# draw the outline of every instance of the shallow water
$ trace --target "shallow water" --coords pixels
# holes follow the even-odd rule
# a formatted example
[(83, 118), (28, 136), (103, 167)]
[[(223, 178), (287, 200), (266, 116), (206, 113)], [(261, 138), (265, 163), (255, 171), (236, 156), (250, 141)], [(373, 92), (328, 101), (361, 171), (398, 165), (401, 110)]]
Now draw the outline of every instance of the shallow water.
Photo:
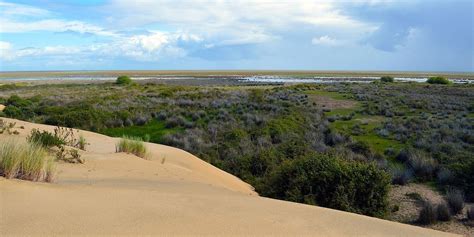
[[(140, 76), (132, 77), (132, 79), (137, 80), (157, 79), (160, 80), (180, 80), (184, 79), (188, 80), (190, 79), (201, 80), (224, 79), (237, 80), (243, 83), (249, 82), (258, 83), (319, 83), (321, 84), (347, 82), (352, 83), (368, 83), (379, 79), (381, 77), (359, 76), (353, 76), (349, 77), (339, 76), (326, 76), (304, 77), (274, 76), (251, 76), (245, 77), (237, 76), (214, 76), (204, 77), (182, 76), (161, 76)], [(54, 81), (67, 80), (74, 80), (89, 81), (99, 80), (114, 80), (117, 78), (113, 76), (46, 76), (44, 77), (32, 77), (10, 78), (0, 78), (0, 81), (33, 81), (50, 80)], [(424, 82), (429, 78), (425, 77), (394, 77), (395, 81), (410, 82)], [(464, 83), (469, 84), (474, 83), (474, 80), (458, 78), (448, 78), (455, 83)]]
[[(254, 76), (250, 77), (243, 77), (238, 80), (249, 82), (255, 82), (278, 83), (338, 83), (342, 82), (359, 83), (367, 83), (381, 79), (378, 77), (363, 77), (365, 76), (343, 77), (339, 76), (327, 77), (322, 76), (302, 78), (289, 77), (269, 76)], [(394, 77), (394, 81), (411, 82), (426, 82), (427, 77)], [(454, 78), (449, 79), (455, 83), (474, 83), (474, 80)]]

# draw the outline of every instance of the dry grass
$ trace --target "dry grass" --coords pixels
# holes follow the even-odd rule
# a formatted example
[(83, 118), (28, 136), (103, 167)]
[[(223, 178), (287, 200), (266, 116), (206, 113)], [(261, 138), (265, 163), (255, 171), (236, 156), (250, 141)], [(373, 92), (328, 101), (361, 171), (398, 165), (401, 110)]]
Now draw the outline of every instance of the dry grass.
[(0, 144), (0, 173), (7, 178), (17, 178), (26, 180), (51, 182), (54, 176), (55, 167), (54, 162), (51, 157), (49, 157), (46, 150), (40, 145), (36, 143), (30, 143), (16, 139), (9, 139)]

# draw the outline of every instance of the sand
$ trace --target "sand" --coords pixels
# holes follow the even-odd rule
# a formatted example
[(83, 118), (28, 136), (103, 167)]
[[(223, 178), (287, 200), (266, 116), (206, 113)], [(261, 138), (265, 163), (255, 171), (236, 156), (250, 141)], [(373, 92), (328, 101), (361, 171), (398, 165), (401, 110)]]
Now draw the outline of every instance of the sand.
[[(129, 154), (114, 152), (117, 139), (85, 131), (80, 131), (91, 144), (81, 156), (86, 159), (86, 164), (72, 164), (58, 163), (58, 171), (54, 183), (42, 183), (0, 178), (0, 236), (19, 235), (207, 235), (221, 236), (225, 235), (244, 236), (252, 235), (281, 236), (297, 235), (314, 236), (451, 236), (446, 233), (330, 209), (259, 197), (250, 185), (182, 150), (157, 144), (146, 144), (151, 153), (151, 160), (145, 160)], [(5, 118), (16, 123), (21, 135), (0, 135), (0, 141), (15, 136), (23, 140), (32, 128), (52, 130), (51, 126), (34, 124)]]
[(3, 111), (5, 108), (6, 107), (2, 104), (0, 104), (0, 111)]

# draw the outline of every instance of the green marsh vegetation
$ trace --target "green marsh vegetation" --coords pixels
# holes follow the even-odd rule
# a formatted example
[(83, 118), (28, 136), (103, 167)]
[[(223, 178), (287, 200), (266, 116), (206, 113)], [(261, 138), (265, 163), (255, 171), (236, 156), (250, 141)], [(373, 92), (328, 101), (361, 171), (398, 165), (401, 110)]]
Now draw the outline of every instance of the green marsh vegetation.
[[(112, 83), (85, 85), (53, 85), (3, 90), (0, 94), (7, 106), (6, 116), (49, 124), (85, 129), (119, 137), (127, 136), (178, 147), (190, 152), (210, 163), (241, 178), (255, 187), (257, 192), (264, 196), (329, 207), (374, 216), (383, 216), (388, 207), (387, 194), (391, 183), (430, 182), (441, 188), (455, 187), (463, 191), (467, 200), (473, 196), (474, 158), (473, 115), (474, 87), (467, 85), (454, 85), (442, 88), (425, 84), (389, 83), (276, 86), (200, 86), (177, 86), (143, 83), (126, 88)], [(355, 184), (364, 183), (363, 190)], [(367, 201), (367, 193), (372, 193), (371, 198)], [(28, 95), (19, 97), (14, 94)]]
[(394, 78), (391, 76), (383, 76), (379, 79), (383, 82), (387, 82), (389, 83), (394, 82)]
[(121, 85), (127, 85), (132, 84), (132, 79), (128, 76), (119, 76), (118, 78), (117, 76), (116, 83), (116, 84)]
[(436, 77), (430, 77), (426, 82), (430, 84), (451, 84), (451, 80), (450, 82), (447, 78), (438, 76)]

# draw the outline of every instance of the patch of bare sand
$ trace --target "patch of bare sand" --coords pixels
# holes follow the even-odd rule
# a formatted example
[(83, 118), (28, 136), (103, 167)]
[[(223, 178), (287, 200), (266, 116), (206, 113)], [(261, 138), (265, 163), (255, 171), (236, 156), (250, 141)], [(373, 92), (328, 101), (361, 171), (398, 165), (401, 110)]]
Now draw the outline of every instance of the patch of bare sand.
[(5, 108), (6, 107), (2, 104), (0, 104), (0, 111), (3, 111)]
[[(146, 144), (152, 154), (151, 160), (145, 160), (125, 153), (115, 153), (115, 143), (117, 139), (85, 131), (80, 131), (91, 145), (82, 154), (86, 161), (85, 165), (59, 163), (57, 176), (54, 183), (40, 183), (0, 178), (0, 235), (186, 235), (241, 235), (293, 236), (297, 235), (314, 236), (451, 236), (446, 233), (329, 209), (259, 197), (250, 186), (237, 178), (206, 163), (191, 154), (175, 148), (153, 144)], [(17, 122), (17, 127), (24, 126), (24, 129), (17, 129), (20, 133), (19, 137), (24, 138), (33, 127), (51, 131), (54, 127), (7, 119), (8, 122)], [(7, 139), (9, 135), (0, 135), (0, 141)]]

